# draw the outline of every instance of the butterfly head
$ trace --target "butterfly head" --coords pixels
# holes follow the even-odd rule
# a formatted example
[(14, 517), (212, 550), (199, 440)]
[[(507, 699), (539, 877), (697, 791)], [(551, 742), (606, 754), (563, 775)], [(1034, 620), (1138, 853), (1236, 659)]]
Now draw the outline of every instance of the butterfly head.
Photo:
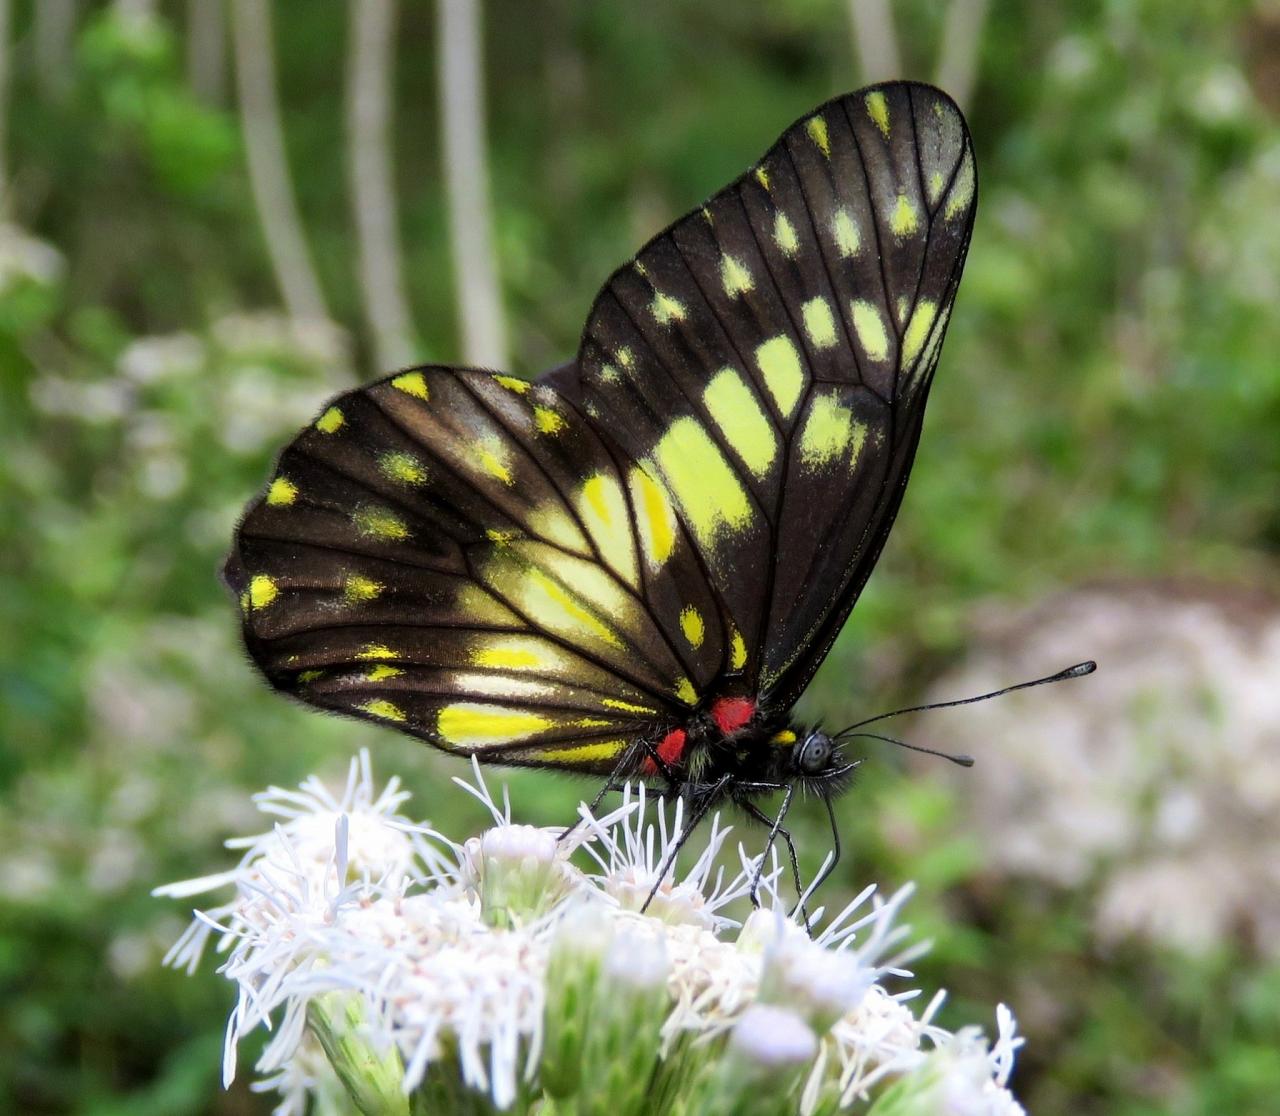
[(835, 751), (835, 746), (831, 737), (820, 730), (814, 730), (802, 739), (797, 740), (793, 756), (793, 763), (798, 775), (817, 776), (822, 774), (829, 766)]
[(825, 797), (829, 797), (841, 793), (848, 786), (856, 763), (847, 762), (835, 739), (820, 728), (798, 733), (790, 755), (791, 774), (805, 789)]

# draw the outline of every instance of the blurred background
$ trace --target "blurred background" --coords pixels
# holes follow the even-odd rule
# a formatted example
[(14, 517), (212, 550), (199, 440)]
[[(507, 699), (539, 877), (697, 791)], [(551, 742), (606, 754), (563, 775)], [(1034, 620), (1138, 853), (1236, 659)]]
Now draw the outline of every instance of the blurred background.
[[(1031, 1113), (1275, 1113), (1280, 1089), (1280, 612), (1280, 4), (1273, 0), (948, 0), (777, 0), (752, 4), (350, 0), (0, 0), (0, 1111), (29, 1113), (266, 1113), (271, 1101), (217, 1079), (229, 988), (207, 969), (192, 979), (158, 964), (190, 912), (147, 895), (153, 885), (230, 865), (223, 839), (262, 828), (248, 793), (317, 770), (337, 776), (360, 744), (416, 791), (410, 811), (459, 836), (482, 823), (478, 807), (447, 782), (463, 765), (398, 735), (313, 714), (268, 694), (237, 649), (237, 615), (215, 575), (239, 507), (259, 486), (279, 445), (333, 392), (408, 361), (481, 362), (531, 374), (569, 357), (595, 289), (645, 239), (741, 171), (795, 118), (825, 98), (883, 76), (938, 80), (966, 106), (978, 151), (982, 191), (975, 236), (910, 489), (878, 572), (801, 710), (832, 725), (928, 698), (960, 696), (1097, 657), (1097, 676), (893, 725), (912, 742), (974, 752), (974, 771), (869, 750), (858, 788), (841, 803), (848, 854), (825, 898), (837, 905), (867, 882), (920, 884), (910, 915), (936, 947), (918, 969), (921, 986), (951, 988), (946, 1024), (986, 1023), (997, 1000), (1013, 1005), (1030, 1040), (1013, 1084)], [(511, 780), (522, 821), (563, 821), (589, 786), (548, 774)], [(822, 817), (802, 808), (796, 826), (811, 870), (828, 848)]]

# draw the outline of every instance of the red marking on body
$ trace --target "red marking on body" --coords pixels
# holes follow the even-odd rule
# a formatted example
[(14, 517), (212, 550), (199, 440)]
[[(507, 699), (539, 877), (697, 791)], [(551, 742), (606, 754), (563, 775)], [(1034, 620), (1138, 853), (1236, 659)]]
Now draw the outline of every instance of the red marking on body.
[[(687, 741), (687, 734), (684, 729), (676, 728), (667, 733), (657, 747), (656, 751), (658, 756), (670, 767), (678, 766), (682, 757)], [(659, 769), (652, 756), (647, 756), (641, 769), (643, 773), (649, 775), (656, 774)]]
[(752, 719), (756, 706), (754, 699), (742, 697), (719, 698), (711, 705), (710, 714), (724, 734), (729, 735), (746, 725)]

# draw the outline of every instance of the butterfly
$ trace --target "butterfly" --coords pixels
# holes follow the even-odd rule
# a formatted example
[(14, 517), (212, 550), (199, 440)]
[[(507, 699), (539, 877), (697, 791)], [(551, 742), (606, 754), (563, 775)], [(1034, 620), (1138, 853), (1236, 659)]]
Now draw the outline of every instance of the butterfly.
[[(661, 782), (690, 802), (689, 829), (716, 803), (734, 802), (792, 845), (782, 822), (797, 786), (824, 798), (839, 847), (831, 798), (851, 780), (838, 735), (796, 724), (791, 711), (848, 617), (880, 554), (902, 499), (973, 226), (977, 185), (972, 140), (958, 107), (929, 85), (892, 81), (830, 100), (792, 125), (752, 168), (655, 237), (609, 278), (591, 306), (575, 360), (533, 381), (483, 370), (429, 365), (408, 369), (333, 399), (281, 453), (270, 480), (239, 523), (224, 574), (240, 600), (246, 648), (271, 686), (313, 706), (394, 727), (450, 752), (510, 764)], [(773, 819), (756, 800), (779, 791), (785, 797)]]

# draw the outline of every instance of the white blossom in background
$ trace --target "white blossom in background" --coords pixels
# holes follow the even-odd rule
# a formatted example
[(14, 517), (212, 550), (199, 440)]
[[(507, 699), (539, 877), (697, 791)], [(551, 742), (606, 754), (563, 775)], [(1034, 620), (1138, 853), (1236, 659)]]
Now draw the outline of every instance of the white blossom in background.
[(207, 355), (205, 344), (200, 338), (190, 332), (178, 332), (173, 334), (141, 337), (131, 342), (117, 358), (117, 369), (125, 378), (139, 384), (147, 385), (162, 382), (168, 379), (190, 377), (204, 369)]
[(18, 226), (8, 222), (0, 222), (0, 295), (21, 282), (26, 281), (49, 287), (58, 282), (66, 270), (65, 258), (53, 245), (32, 235)]
[[(347, 333), (335, 323), (318, 320), (295, 319), (273, 311), (229, 313), (211, 325), (211, 335), (218, 347), (231, 357), (270, 357), (294, 354), (322, 369), (338, 369), (349, 381), (350, 339)], [(333, 390), (349, 385), (338, 382)]]
[(178, 899), (228, 889), (226, 900), (200, 912), (167, 956), (168, 963), (194, 970), (211, 943), (223, 957), (220, 971), (239, 991), (227, 1028), (223, 1077), (233, 1079), (239, 1042), (258, 1027), (271, 1028), (256, 1087), (277, 1091), (281, 1116), (315, 1112), (506, 1111), (646, 1113), (764, 1116), (864, 1111), (894, 1090), (949, 1099), (935, 1112), (1004, 1116), (1021, 1111), (1005, 1086), (1017, 1041), (1008, 1010), (1000, 1008), (998, 1041), (990, 1052), (976, 1031), (946, 1032), (932, 1023), (940, 995), (917, 1017), (908, 1006), (915, 993), (884, 986), (918, 950), (902, 948), (908, 931), (894, 921), (909, 888), (882, 902), (870, 887), (830, 920), (814, 909), (815, 936), (786, 914), (779, 898), (776, 857), (761, 876), (764, 906), (739, 925), (726, 908), (744, 903), (758, 864), (739, 848), (737, 873), (718, 867), (729, 830), (713, 818), (707, 847), (686, 871), (668, 870), (648, 911), (639, 911), (680, 835), (680, 812), (629, 788), (617, 809), (595, 818), (585, 809), (571, 834), (512, 823), (509, 803), (497, 806), (476, 765), (473, 784), (456, 781), (489, 807), (494, 825), (459, 843), (401, 814), (407, 796), (395, 780), (379, 793), (363, 751), (337, 792), (311, 777), (295, 792), (274, 787), (255, 798), (259, 809), (277, 820), (269, 831), (228, 843), (243, 853), (237, 866), (156, 891)]
[(982, 778), (965, 777), (959, 798), (982, 842), (986, 869), (1039, 878), (1063, 887), (1097, 886), (1095, 930), (1104, 942), (1135, 934), (1189, 952), (1211, 951), (1243, 928), (1257, 947), (1275, 954), (1280, 934), (1280, 727), (1280, 607), (1226, 590), (1135, 585), (1073, 591), (1019, 616), (996, 618), (965, 663), (931, 688), (930, 701), (977, 692), (1085, 657), (1097, 659), (1099, 670), (1088, 678), (1017, 694), (949, 715), (941, 745), (979, 756)]

